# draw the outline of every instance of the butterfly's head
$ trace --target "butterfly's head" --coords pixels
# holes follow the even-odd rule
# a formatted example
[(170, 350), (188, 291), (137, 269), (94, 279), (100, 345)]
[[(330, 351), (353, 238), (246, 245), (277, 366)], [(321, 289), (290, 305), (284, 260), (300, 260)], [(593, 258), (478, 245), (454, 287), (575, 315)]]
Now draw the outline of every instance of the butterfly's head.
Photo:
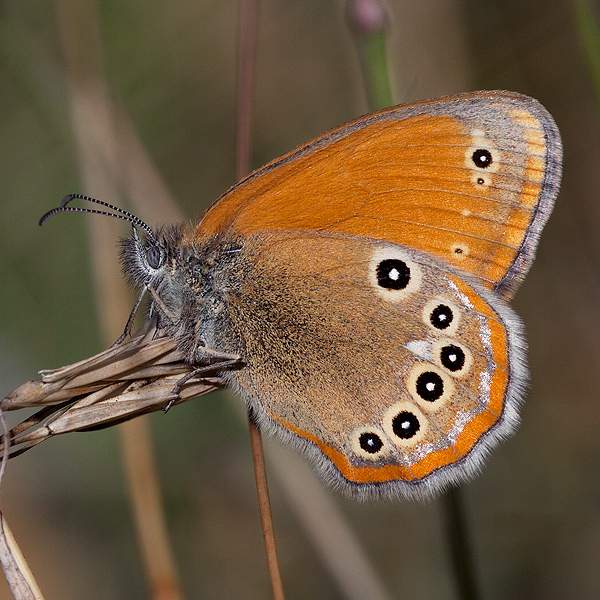
[(155, 231), (140, 231), (134, 224), (132, 235), (121, 241), (121, 260), (123, 271), (132, 286), (140, 291), (147, 290), (150, 296), (151, 314), (158, 318), (158, 326), (176, 337), (186, 336), (196, 329), (190, 321), (193, 316), (197, 319), (202, 311), (203, 286), (206, 282), (205, 266), (201, 260), (195, 247), (186, 243), (185, 226), (179, 225), (162, 227)]
[(180, 258), (179, 244), (181, 237), (181, 227), (162, 228), (156, 231), (146, 230), (141, 234), (133, 224), (131, 236), (121, 240), (121, 261), (124, 274), (132, 285), (137, 289), (147, 289), (151, 288), (158, 292), (168, 287), (173, 275), (173, 268)]
[[(132, 234), (121, 242), (121, 260), (124, 273), (129, 281), (137, 290), (150, 292), (151, 298), (151, 313), (158, 317), (159, 325), (173, 330), (173, 325), (181, 322), (181, 318), (189, 304), (191, 291), (199, 281), (193, 250), (187, 245), (182, 244), (185, 229), (181, 226), (169, 226), (154, 230), (139, 218), (124, 210), (99, 200), (77, 194), (73, 194), (64, 198), (60, 206), (46, 213), (40, 221), (40, 226), (56, 214), (64, 212), (80, 212), (104, 215), (127, 221), (132, 224)], [(76, 198), (107, 207), (111, 212), (96, 209), (73, 207), (68, 204)]]
[(221, 297), (229, 269), (239, 255), (227, 245), (196, 242), (191, 230), (184, 225), (163, 227), (151, 233), (139, 231), (134, 225), (132, 235), (122, 240), (121, 260), (124, 273), (132, 285), (140, 291), (146, 290), (150, 297), (150, 314), (158, 319), (158, 328), (175, 339), (179, 348), (190, 361), (194, 362), (198, 349), (214, 343), (214, 331), (221, 329), (226, 315)]

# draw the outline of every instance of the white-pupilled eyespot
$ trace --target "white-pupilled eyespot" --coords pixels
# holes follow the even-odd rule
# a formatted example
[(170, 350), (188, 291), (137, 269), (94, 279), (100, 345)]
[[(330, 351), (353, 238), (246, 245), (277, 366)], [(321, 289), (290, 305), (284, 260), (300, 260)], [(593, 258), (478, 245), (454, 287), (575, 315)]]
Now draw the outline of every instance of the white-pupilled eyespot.
[(436, 332), (449, 336), (455, 336), (460, 322), (461, 313), (458, 307), (452, 302), (444, 298), (435, 298), (427, 303), (423, 309), (422, 318), (426, 325)]
[(371, 460), (377, 460), (389, 453), (389, 442), (384, 432), (373, 426), (369, 425), (365, 425), (360, 427), (353, 432), (351, 440), (353, 452), (361, 458)]
[(386, 413), (383, 420), (383, 427), (385, 432), (395, 445), (400, 447), (409, 446), (413, 446), (424, 438), (428, 428), (428, 423), (426, 418), (422, 412), (412, 403), (401, 401), (393, 405)]
[(409, 375), (406, 384), (408, 391), (415, 400), (424, 410), (436, 412), (444, 406), (453, 395), (455, 390), (454, 384), (451, 378), (448, 374), (438, 367), (427, 363), (421, 363), (414, 366)]
[(467, 347), (453, 339), (442, 339), (435, 342), (432, 347), (431, 353), (435, 362), (453, 377), (460, 378), (469, 372), (473, 362), (473, 358), (471, 352)]
[(374, 252), (370, 261), (370, 281), (374, 289), (385, 299), (392, 302), (402, 300), (420, 288), (422, 279), (422, 271), (418, 264), (409, 257), (408, 253), (396, 248), (381, 248)]

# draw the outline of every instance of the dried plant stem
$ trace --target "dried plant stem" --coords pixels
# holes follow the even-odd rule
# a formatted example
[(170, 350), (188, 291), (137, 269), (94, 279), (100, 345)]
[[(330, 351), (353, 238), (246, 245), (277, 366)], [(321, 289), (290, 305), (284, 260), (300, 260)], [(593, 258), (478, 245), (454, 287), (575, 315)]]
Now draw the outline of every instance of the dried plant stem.
[[(243, 0), (240, 4), (240, 22), (238, 30), (238, 59), (237, 102), (236, 157), (235, 168), (236, 180), (242, 179), (250, 170), (251, 109), (252, 87), (254, 76), (255, 51), (258, 14), (258, 0)], [(275, 539), (273, 522), (270, 504), (262, 440), (260, 430), (249, 413), (249, 429), (261, 519), (269, 572), (274, 600), (284, 600), (284, 595)]]
[(12, 594), (15, 600), (44, 600), (44, 597), (30, 570), (28, 565), (13, 535), (3, 514), (0, 512), (0, 555), (3, 569)]
[[(17, 600), (44, 600), (43, 595), (9, 527), (4, 515), (0, 512), (0, 562), (13, 597)], [(0, 407), (0, 417), (5, 443), (10, 444), (10, 434), (4, 412)], [(5, 473), (9, 454), (5, 452), (2, 457), (0, 471), (0, 489)]]
[(240, 180), (250, 172), (251, 110), (252, 94), (256, 46), (256, 36), (258, 17), (258, 0), (243, 0), (240, 4), (240, 19), (238, 31), (238, 68), (236, 110), (237, 117), (236, 126), (236, 149), (235, 172), (236, 181)]
[(254, 466), (257, 488), (260, 512), (268, 564), (274, 600), (284, 600), (284, 595), (282, 581), (277, 553), (271, 509), (266, 474), (266, 470), (262, 440), (260, 431), (254, 420), (250, 416), (249, 421), (250, 435)]
[(346, 600), (392, 600), (392, 596), (387, 590), (370, 561), (366, 550), (340, 510), (334, 497), (315, 477), (314, 473), (304, 458), (291, 450), (278, 447), (272, 452), (268, 452), (270, 445), (267, 445), (267, 458), (290, 504), (324, 564), (336, 582), (342, 598)]
[(135, 419), (121, 425), (119, 429), (121, 435), (123, 459), (126, 471), (134, 514), (147, 571), (153, 575), (149, 580), (150, 596), (153, 600), (175, 600), (183, 598), (177, 582), (175, 565), (169, 545), (164, 543), (168, 538), (154, 454), (153, 440), (147, 419)]

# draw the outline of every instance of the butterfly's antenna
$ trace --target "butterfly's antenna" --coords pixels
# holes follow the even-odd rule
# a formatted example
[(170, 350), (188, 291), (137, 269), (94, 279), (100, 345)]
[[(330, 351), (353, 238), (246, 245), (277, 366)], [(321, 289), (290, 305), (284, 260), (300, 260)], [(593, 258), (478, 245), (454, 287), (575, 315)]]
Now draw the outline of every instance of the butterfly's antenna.
[[(41, 227), (48, 219), (61, 212), (78, 212), (103, 215), (112, 217), (127, 221), (144, 229), (151, 238), (155, 239), (154, 233), (150, 227), (140, 219), (134, 215), (124, 210), (105, 202), (80, 194), (69, 194), (61, 201), (60, 206), (49, 211), (43, 215), (39, 222)], [(73, 199), (80, 199), (101, 205), (115, 211), (115, 213), (92, 209), (67, 206)]]

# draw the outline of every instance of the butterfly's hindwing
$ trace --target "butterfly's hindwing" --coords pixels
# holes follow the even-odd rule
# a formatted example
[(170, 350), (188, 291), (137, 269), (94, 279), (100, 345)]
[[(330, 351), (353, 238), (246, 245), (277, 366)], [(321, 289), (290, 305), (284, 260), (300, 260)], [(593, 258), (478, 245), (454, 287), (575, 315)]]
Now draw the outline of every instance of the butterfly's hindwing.
[(232, 374), (233, 383), (251, 405), (261, 422), (287, 437), (292, 433), (312, 453), (326, 460), (321, 462), (336, 482), (351, 491), (393, 492), (422, 495), (437, 482), (445, 483), (475, 470), (486, 448), (515, 425), (515, 409), (525, 375), (522, 359), (518, 320), (502, 301), (443, 264), (418, 252), (399, 245), (342, 235), (279, 233), (257, 235), (247, 239), (236, 263), (224, 277), (230, 281), (217, 345), (227, 344), (227, 331), (239, 332), (242, 346), (222, 348), (243, 355), (247, 366)]

